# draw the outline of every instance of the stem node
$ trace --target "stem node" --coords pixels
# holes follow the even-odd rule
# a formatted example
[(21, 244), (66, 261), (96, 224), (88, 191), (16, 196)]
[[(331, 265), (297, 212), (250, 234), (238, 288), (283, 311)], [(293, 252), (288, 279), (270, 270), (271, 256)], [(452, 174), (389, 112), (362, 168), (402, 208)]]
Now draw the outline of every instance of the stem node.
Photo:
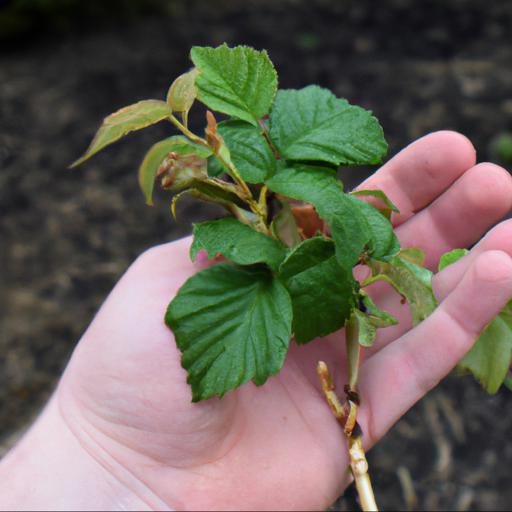
[(334, 415), (342, 426), (348, 443), (348, 449), (350, 462), (350, 466), (358, 493), (361, 507), (364, 512), (371, 511), (378, 511), (368, 471), (369, 468), (362, 442), (362, 435), (357, 420), (358, 403), (353, 402), (350, 398), (352, 392), (359, 398), (355, 390), (355, 386), (349, 386), (345, 391), (349, 398), (343, 407), (334, 391), (334, 384), (326, 363), (320, 360), (317, 366), (317, 373), (319, 377), (325, 397)]

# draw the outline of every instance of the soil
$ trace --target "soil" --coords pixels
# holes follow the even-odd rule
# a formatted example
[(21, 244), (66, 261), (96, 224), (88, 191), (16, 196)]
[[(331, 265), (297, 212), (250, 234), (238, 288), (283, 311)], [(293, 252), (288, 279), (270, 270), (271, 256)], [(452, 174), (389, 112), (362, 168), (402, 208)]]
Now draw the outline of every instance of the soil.
[[(337, 94), (374, 111), (386, 130), (391, 156), (410, 141), (432, 130), (456, 129), (473, 139), (481, 161), (494, 157), (488, 148), (498, 134), (512, 130), (512, 39), (512, 6), (509, 2), (392, 0), (387, 2), (284, 1), (262, 2), (174, 2), (164, 18), (149, 17), (116, 26), (82, 27), (62, 35), (26, 36), (23, 45), (3, 45), (0, 49), (0, 301), (0, 439), (4, 451), (40, 409), (51, 392), (75, 344), (112, 286), (137, 255), (152, 245), (189, 234), (192, 222), (217, 216), (218, 210), (185, 199), (178, 208), (179, 224), (172, 222), (165, 196), (160, 195), (154, 208), (145, 207), (134, 174), (145, 149), (167, 132), (159, 125), (130, 137), (73, 173), (65, 169), (85, 148), (101, 119), (117, 108), (144, 98), (162, 97), (171, 79), (188, 68), (187, 52), (193, 44), (245, 43), (268, 50), (279, 72), (281, 87), (300, 87), (314, 82), (334, 90)], [(509, 470), (512, 463), (512, 395), (505, 389), (490, 398), (471, 379), (451, 376), (407, 414), (369, 455), (378, 500), (382, 509), (511, 509), (512, 488)], [(351, 487), (332, 509), (347, 510), (356, 507), (355, 492)], [(348, 187), (360, 181), (369, 171), (355, 169), (343, 171)]]

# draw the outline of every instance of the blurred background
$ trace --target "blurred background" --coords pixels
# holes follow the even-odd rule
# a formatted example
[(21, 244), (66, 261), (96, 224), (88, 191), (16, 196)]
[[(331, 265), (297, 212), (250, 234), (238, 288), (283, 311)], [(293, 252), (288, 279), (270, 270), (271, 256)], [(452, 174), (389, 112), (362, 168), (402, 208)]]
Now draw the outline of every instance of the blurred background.
[[(512, 163), (512, 1), (414, 0), (287, 0), (145, 1), (129, 0), (0, 0), (0, 446), (3, 454), (47, 400), (78, 339), (115, 282), (138, 254), (152, 245), (188, 235), (192, 222), (217, 216), (218, 210), (185, 198), (178, 208), (178, 224), (171, 219), (167, 197), (160, 193), (153, 208), (146, 207), (137, 185), (136, 170), (147, 147), (169, 133), (169, 126), (159, 125), (132, 135), (73, 172), (65, 168), (84, 151), (102, 118), (120, 107), (147, 98), (163, 98), (172, 79), (189, 68), (188, 51), (192, 45), (245, 44), (267, 49), (278, 71), (281, 87), (301, 87), (315, 82), (373, 111), (383, 124), (390, 146), (390, 156), (414, 139), (436, 129), (458, 129), (474, 141), (480, 161), (489, 159), (510, 167)], [(507, 510), (512, 506), (512, 394), (505, 389), (489, 398), (471, 378), (450, 377), (403, 418), (369, 456), (378, 499), (382, 509)], [(356, 508), (355, 492), (350, 488), (333, 507), (334, 511)], [(364, 178), (370, 170), (350, 170), (345, 180), (351, 187)], [(200, 123), (196, 111), (191, 123)]]

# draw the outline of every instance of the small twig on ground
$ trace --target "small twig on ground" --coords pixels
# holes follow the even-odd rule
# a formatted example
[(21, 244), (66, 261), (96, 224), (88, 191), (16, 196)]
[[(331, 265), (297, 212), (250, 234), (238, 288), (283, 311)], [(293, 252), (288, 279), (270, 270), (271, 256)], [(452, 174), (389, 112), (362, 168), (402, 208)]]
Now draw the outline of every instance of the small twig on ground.
[(456, 441), (460, 444), (464, 444), (466, 440), (466, 437), (463, 419), (457, 412), (453, 404), (452, 400), (445, 395), (441, 393), (436, 397), (440, 409), (446, 419)]
[(407, 510), (412, 511), (416, 509), (418, 502), (418, 500), (413, 481), (409, 470), (404, 466), (399, 466), (397, 469), (397, 475), (402, 489), (402, 493), (403, 497)]
[(455, 503), (454, 509), (458, 512), (465, 512), (471, 509), (474, 498), (474, 491), (468, 487), (464, 487), (459, 494)]
[(448, 441), (443, 429), (439, 416), (438, 407), (435, 400), (431, 398), (427, 398), (424, 403), (425, 415), (427, 423), (430, 428), (437, 452), (437, 458), (435, 466), (437, 472), (445, 476), (449, 474), (451, 470), (452, 460), (452, 450), (451, 445)]

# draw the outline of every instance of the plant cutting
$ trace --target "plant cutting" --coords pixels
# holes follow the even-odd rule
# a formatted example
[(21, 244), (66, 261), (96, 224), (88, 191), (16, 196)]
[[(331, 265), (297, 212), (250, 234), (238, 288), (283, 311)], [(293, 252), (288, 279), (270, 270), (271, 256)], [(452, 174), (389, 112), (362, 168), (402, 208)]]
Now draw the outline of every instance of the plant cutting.
[[(322, 343), (318, 339), (344, 328), (347, 359), (347, 381), (340, 400), (325, 362), (318, 361), (317, 372), (326, 400), (347, 438), (352, 471), (364, 510), (376, 510), (357, 416), (361, 398), (358, 393), (358, 373), (364, 350), (375, 342), (378, 330), (397, 324), (397, 319), (377, 305), (368, 290), (378, 280), (393, 288), (409, 306), (414, 325), (423, 321), (438, 306), (431, 287), (432, 273), (423, 266), (424, 256), (418, 248), (401, 248), (390, 220), (399, 210), (380, 189), (345, 192), (337, 171), (340, 166), (373, 165), (380, 163), (388, 150), (383, 131), (374, 115), (315, 85), (298, 90), (277, 90), (277, 74), (266, 52), (243, 46), (233, 48), (223, 45), (216, 48), (191, 48), (193, 68), (174, 80), (164, 100), (144, 100), (106, 117), (86, 153), (72, 165), (79, 164), (128, 133), (167, 120), (180, 132), (156, 143), (145, 156), (139, 170), (139, 182), (147, 203), (151, 205), (155, 181), (172, 194), (171, 211), (175, 217), (177, 201), (186, 194), (222, 206), (227, 213), (226, 217), (194, 225), (190, 256), (194, 261), (200, 252), (220, 261), (190, 278), (170, 303), (164, 321), (173, 331), (195, 402), (221, 396), (251, 380), (259, 386), (281, 370), (290, 344)], [(485, 330), (460, 365), (460, 370), (472, 372), (490, 393), (495, 392), (507, 377), (512, 347), (511, 303)], [(193, 132), (188, 125), (188, 113), (196, 101), (206, 106), (204, 136)], [(465, 255), (463, 249), (442, 256), (441, 269)]]

